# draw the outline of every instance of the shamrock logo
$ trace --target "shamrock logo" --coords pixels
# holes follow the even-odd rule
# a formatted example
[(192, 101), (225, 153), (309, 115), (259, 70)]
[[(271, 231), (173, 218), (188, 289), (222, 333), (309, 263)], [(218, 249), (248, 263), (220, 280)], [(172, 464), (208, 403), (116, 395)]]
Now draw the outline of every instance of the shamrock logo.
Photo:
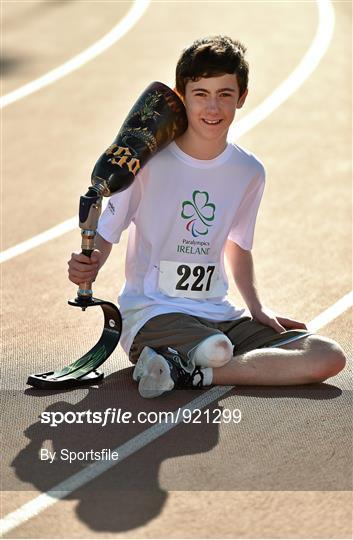
[(206, 235), (210, 226), (215, 216), (215, 206), (213, 203), (209, 203), (209, 194), (206, 192), (194, 191), (192, 197), (192, 201), (184, 201), (182, 205), (182, 210), (181, 214), (182, 218), (189, 220), (185, 228), (195, 237), (202, 235)]

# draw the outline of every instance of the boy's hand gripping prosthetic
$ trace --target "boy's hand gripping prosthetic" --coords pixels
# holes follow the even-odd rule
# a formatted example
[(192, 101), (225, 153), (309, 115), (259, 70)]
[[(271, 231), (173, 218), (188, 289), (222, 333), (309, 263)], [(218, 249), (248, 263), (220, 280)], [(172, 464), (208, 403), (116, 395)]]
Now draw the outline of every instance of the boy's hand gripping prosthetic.
[[(94, 249), (97, 226), (101, 211), (102, 197), (127, 189), (132, 183), (136, 175), (152, 156), (184, 132), (187, 126), (187, 119), (183, 103), (171, 89), (159, 82), (153, 82), (139, 98), (130, 112), (112, 145), (99, 158), (92, 172), (91, 185), (85, 195), (80, 198), (79, 218), (82, 240), (81, 248), (83, 254), (90, 256)], [(66, 367), (58, 370), (29, 376), (27, 384), (44, 389), (70, 388), (95, 383), (102, 379), (104, 375), (96, 370), (112, 353), (119, 342), (122, 328), (122, 320), (118, 308), (112, 303), (93, 298), (92, 283), (80, 283), (76, 299), (68, 303), (84, 310), (89, 307), (100, 306), (104, 314), (104, 326), (102, 334), (96, 345), (86, 354)]]

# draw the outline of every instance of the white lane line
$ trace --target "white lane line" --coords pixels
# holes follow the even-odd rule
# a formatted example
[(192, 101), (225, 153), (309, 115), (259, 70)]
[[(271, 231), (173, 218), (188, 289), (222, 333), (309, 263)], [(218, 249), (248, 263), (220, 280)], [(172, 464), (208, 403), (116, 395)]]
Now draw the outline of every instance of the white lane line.
[(0, 263), (2, 263), (28, 251), (40, 245), (64, 234), (71, 231), (79, 226), (79, 222), (78, 217), (74, 217), (67, 220), (35, 236), (4, 251), (0, 252)]
[[(0, 531), (2, 535), (21, 525), (64, 498), (113, 467), (119, 465), (122, 461), (172, 429), (182, 422), (184, 410), (194, 411), (196, 409), (202, 409), (232, 390), (236, 386), (215, 386), (183, 407), (173, 412), (173, 420), (154, 425), (113, 450), (119, 454), (119, 462), (106, 460), (93, 463), (84, 469), (58, 484), (52, 489), (34, 498), (0, 520)], [(310, 330), (316, 330), (332, 321), (342, 313), (352, 303), (353, 293), (352, 291), (307, 324)]]
[(5, 95), (0, 98), (0, 108), (3, 108), (10, 104), (31, 94), (76, 70), (99, 55), (110, 47), (117, 41), (123, 37), (137, 22), (142, 17), (151, 0), (135, 0), (132, 6), (128, 12), (118, 24), (106, 35), (91, 46), (65, 63), (42, 76)]
[[(65, 221), (39, 234), (4, 251), (0, 252), (0, 263), (5, 262), (38, 246), (61, 236), (66, 233), (78, 228), (79, 226), (79, 218), (76, 216)], [(108, 199), (103, 199), (102, 206), (103, 211), (108, 203)]]
[(353, 305), (353, 291), (352, 290), (320, 314), (309, 323), (308, 328), (309, 330), (314, 332), (323, 327), (339, 316), (343, 313), (350, 307)]
[(294, 93), (312, 73), (316, 68), (321, 59), (325, 54), (328, 48), (332, 38), (334, 29), (334, 10), (329, 0), (317, 0), (318, 10), (319, 22), (316, 34), (308, 50), (298, 65), (286, 80), (279, 85), (271, 95), (247, 115), (236, 123), (229, 131), (229, 135), (233, 140), (241, 136), (263, 120), (268, 116)]
[[(317, 0), (319, 16), (319, 25), (312, 43), (307, 53), (289, 78), (282, 84), (260, 105), (238, 122), (234, 128), (231, 128), (230, 133), (231, 138), (239, 138), (267, 116), (271, 114), (275, 108), (282, 104), (305, 80), (317, 66), (327, 49), (331, 39), (334, 26), (334, 12), (331, 4), (329, 0)], [(51, 240), (50, 231), (55, 231), (55, 227), (47, 231), (0, 253), (0, 263), (8, 260), (46, 242)], [(70, 220), (63, 222), (67, 224)], [(76, 227), (73, 225), (71, 230)], [(64, 233), (69, 231), (65, 229)]]

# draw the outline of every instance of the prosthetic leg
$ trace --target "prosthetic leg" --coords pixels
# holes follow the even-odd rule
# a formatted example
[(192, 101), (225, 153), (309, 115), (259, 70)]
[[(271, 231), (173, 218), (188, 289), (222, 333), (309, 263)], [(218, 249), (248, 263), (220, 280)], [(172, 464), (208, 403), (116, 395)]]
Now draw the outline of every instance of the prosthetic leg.
[[(162, 83), (156, 82), (149, 86), (134, 105), (112, 145), (101, 155), (92, 172), (92, 185), (84, 196), (80, 198), (79, 218), (82, 240), (82, 253), (90, 257), (95, 245), (96, 232), (101, 211), (102, 197), (127, 189), (132, 183), (137, 173), (153, 155), (183, 133), (187, 127), (187, 119), (183, 103), (173, 91)], [(89, 384), (95, 384), (105, 376), (96, 369), (112, 354), (119, 342), (122, 329), (122, 320), (118, 308), (110, 302), (94, 298), (91, 283), (81, 283), (76, 298), (68, 302), (72, 306), (81, 308), (84, 312), (87, 308), (100, 306), (104, 315), (104, 327), (100, 338), (96, 345), (85, 355), (64, 368), (28, 376), (27, 384), (40, 389), (59, 389), (72, 388)]]

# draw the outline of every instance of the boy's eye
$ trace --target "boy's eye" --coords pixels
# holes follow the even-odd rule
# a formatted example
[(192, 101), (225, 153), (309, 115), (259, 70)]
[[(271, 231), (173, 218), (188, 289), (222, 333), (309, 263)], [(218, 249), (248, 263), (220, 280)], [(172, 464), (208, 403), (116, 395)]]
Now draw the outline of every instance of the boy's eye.
[[(219, 94), (219, 97), (231, 97), (231, 94), (227, 92), (223, 92)], [(207, 94), (203, 92), (197, 92), (193, 95), (200, 97), (205, 97)]]

